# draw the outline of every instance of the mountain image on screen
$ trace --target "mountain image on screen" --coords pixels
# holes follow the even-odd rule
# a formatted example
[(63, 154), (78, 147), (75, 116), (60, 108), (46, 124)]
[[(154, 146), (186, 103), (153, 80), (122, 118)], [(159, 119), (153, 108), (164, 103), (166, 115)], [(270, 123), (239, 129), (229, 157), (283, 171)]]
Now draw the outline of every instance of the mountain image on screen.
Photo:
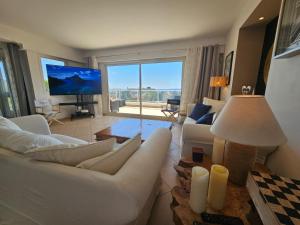
[(99, 70), (94, 69), (74, 67), (64, 66), (50, 65), (46, 65), (48, 76), (48, 80), (50, 92), (50, 95), (86, 95), (101, 94), (101, 74)]

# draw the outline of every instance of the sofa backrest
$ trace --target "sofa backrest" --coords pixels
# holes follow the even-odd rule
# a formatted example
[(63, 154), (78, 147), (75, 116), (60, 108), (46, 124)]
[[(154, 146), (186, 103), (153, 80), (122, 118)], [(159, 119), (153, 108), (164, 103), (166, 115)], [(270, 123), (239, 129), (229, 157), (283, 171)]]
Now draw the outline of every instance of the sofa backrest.
[(45, 225), (63, 225), (67, 224), (78, 225), (86, 224), (93, 225), (103, 224), (108, 225), (121, 225), (128, 224), (135, 220), (145, 205), (159, 176), (161, 167), (170, 144), (171, 138), (171, 132), (167, 129), (161, 128), (151, 135), (129, 159), (115, 175), (110, 175), (99, 172), (93, 171), (52, 163), (34, 161), (27, 158), (20, 157), (0, 151), (0, 202), (30, 218), (37, 223)]
[(225, 101), (223, 101), (207, 98), (205, 97), (203, 100), (203, 104), (207, 105), (211, 105), (212, 107), (209, 112), (215, 112), (217, 113), (221, 111), (225, 104)]
[[(205, 97), (203, 100), (203, 104), (207, 105), (211, 105), (212, 107), (209, 112), (214, 112), (219, 113), (224, 106), (225, 105), (225, 101), (223, 101), (212, 99)], [(194, 102), (193, 104), (188, 104), (187, 107), (187, 116), (189, 116), (192, 112), (192, 111), (195, 106)]]

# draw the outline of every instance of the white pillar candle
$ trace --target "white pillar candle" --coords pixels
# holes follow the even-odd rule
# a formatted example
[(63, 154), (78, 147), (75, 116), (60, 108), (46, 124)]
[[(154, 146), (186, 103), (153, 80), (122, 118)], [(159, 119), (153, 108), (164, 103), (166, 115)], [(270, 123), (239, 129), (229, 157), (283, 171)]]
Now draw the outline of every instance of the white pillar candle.
[(223, 164), (224, 154), (225, 140), (220, 138), (215, 137), (214, 140), (213, 146), (212, 161), (213, 164)]
[(208, 170), (202, 167), (197, 166), (192, 168), (191, 189), (190, 196), (190, 200), (189, 202), (192, 210), (197, 213), (201, 213), (205, 211), (207, 202), (207, 196), (208, 184), (209, 174)]
[(227, 184), (229, 172), (228, 169), (223, 166), (219, 165), (213, 165), (211, 168), (209, 185), (208, 196), (208, 203), (210, 207), (216, 210), (222, 210), (224, 206), (226, 194)]

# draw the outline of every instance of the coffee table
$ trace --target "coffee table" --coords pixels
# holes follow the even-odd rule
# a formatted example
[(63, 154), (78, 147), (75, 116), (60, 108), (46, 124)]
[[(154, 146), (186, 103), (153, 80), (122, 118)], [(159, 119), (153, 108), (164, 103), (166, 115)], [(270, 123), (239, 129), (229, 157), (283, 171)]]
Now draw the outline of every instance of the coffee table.
[(134, 137), (137, 133), (141, 133), (142, 142), (143, 141), (144, 141), (159, 128), (166, 128), (171, 129), (172, 127), (172, 122), (167, 121), (155, 120), (143, 119), (131, 118), (127, 118), (119, 121), (111, 126), (96, 133), (95, 133), (97, 141), (103, 140), (114, 137), (116, 138), (118, 143), (122, 143), (127, 140)]

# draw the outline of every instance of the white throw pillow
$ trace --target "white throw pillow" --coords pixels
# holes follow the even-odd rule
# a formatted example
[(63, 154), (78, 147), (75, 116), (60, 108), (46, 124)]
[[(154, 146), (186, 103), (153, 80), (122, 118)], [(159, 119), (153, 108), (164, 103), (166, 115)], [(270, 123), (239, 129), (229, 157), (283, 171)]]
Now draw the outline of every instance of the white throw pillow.
[(84, 161), (77, 165), (78, 168), (82, 168), (91, 170), (98, 171), (114, 175), (125, 163), (136, 150), (140, 147), (141, 143), (141, 135), (139, 134), (133, 138), (128, 140), (122, 144), (112, 151), (101, 156)]
[(8, 119), (1, 116), (0, 117), (0, 127), (12, 129), (18, 130), (22, 130), (20, 127), (13, 122)]
[(100, 156), (111, 151), (112, 151), (114, 144), (117, 140), (115, 138), (111, 138), (106, 140), (94, 143), (81, 145), (75, 144), (65, 144), (38, 148), (27, 151), (25, 154), (35, 160), (43, 161), (60, 163), (66, 165), (74, 166), (81, 162), (95, 157)]
[(62, 142), (48, 135), (41, 135), (22, 130), (8, 129), (9, 128), (0, 127), (0, 146), (4, 148), (8, 149), (21, 153), (23, 153), (28, 150), (39, 147), (54, 145), (63, 144)]

